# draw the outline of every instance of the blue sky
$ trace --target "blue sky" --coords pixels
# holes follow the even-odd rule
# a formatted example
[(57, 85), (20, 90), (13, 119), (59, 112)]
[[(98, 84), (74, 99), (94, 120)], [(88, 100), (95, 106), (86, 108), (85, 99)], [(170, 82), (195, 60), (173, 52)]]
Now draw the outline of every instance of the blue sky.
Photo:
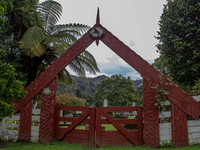
[[(166, 4), (166, 0), (57, 0), (63, 7), (63, 15), (59, 23), (59, 24), (74, 23), (79, 23), (86, 24), (92, 27), (95, 24), (97, 8), (100, 7), (100, 16), (101, 24), (109, 30), (123, 42), (143, 58), (149, 62), (152, 63), (154, 59), (160, 55), (156, 51), (156, 45), (158, 42), (155, 38), (159, 29), (158, 22), (162, 13), (163, 8), (163, 4)], [(98, 48), (94, 43), (86, 49), (93, 54), (101, 71), (98, 75), (103, 74), (108, 75), (117, 74), (121, 74), (125, 76), (129, 75), (132, 79), (137, 79), (141, 78), (139, 74), (108, 48), (104, 44), (100, 42)], [(87, 74), (88, 76), (93, 77), (93, 75)], [(40, 2), (43, 1), (45, 0), (40, 0)]]

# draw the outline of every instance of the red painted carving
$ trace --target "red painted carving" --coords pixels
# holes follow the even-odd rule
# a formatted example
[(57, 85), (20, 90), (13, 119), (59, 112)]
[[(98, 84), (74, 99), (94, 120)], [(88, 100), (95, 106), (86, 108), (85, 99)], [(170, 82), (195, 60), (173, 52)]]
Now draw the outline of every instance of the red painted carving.
[(144, 129), (145, 145), (147, 146), (154, 147), (158, 147), (159, 145), (160, 140), (159, 139), (159, 115), (158, 108), (154, 105), (156, 101), (155, 98), (155, 94), (156, 94), (154, 90), (153, 89), (149, 87), (149, 83), (145, 80), (143, 80), (143, 87), (144, 91), (143, 95), (144, 99)]
[(19, 141), (25, 141), (29, 142), (30, 141), (31, 133), (31, 129), (32, 113), (32, 101), (31, 101), (21, 110), (20, 114), (20, 118), (19, 133)]
[(48, 143), (52, 141), (53, 140), (54, 124), (54, 116), (55, 112), (56, 98), (57, 82), (57, 78), (56, 77), (53, 81), (48, 84), (45, 88), (48, 88), (52, 91), (50, 92), (52, 93), (45, 95), (43, 91), (43, 93), (41, 103), (41, 109), (40, 120), (39, 137), (39, 141), (42, 143)]
[(155, 84), (160, 84), (160, 80), (159, 75), (162, 75), (166, 82), (168, 84), (167, 89), (169, 93), (168, 99), (183, 111), (187, 114), (189, 114), (195, 118), (197, 119), (200, 115), (200, 104), (180, 88), (174, 84), (163, 75), (147, 62), (128, 47), (116, 37), (106, 29), (100, 25), (98, 26), (103, 30), (104, 36), (101, 40), (101, 41), (105, 44), (126, 62), (137, 71), (138, 71), (145, 80), (150, 81)]
[(20, 102), (15, 104), (15, 111), (18, 111), (22, 109), (28, 102), (32, 100), (33, 97), (37, 95), (40, 91), (54, 79), (58, 73), (62, 70), (75, 58), (84, 50), (95, 40), (90, 37), (90, 31), (89, 31), (73, 45), (63, 54), (43, 72), (26, 88), (24, 89), (29, 92), (28, 93), (25, 99)]
[(175, 146), (184, 146), (188, 145), (188, 135), (187, 122), (187, 118), (186, 114), (173, 104), (171, 104), (171, 116), (172, 132), (172, 141)]

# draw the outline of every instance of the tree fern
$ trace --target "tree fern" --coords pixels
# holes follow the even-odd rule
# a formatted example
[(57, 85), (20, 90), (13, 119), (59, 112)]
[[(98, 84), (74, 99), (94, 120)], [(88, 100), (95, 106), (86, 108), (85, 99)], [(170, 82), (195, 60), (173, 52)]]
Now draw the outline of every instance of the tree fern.
[[(39, 27), (40, 26), (35, 26), (26, 31), (20, 43), (20, 46), (25, 54), (31, 57), (40, 57), (43, 64), (37, 68), (44, 68), (44, 66), (49, 65), (60, 55), (64, 52), (73, 44), (85, 33), (91, 28), (87, 25), (79, 24), (72, 24), (56, 25), (61, 16), (62, 12), (62, 7), (59, 3), (52, 0), (47, 0), (39, 5), (38, 9), (44, 21), (43, 26)], [(85, 78), (87, 71), (94, 74), (99, 70), (97, 66), (96, 62), (93, 56), (87, 51), (83, 51), (82, 53), (69, 64), (70, 69), (80, 76)], [(59, 74), (59, 78), (65, 80), (69, 78), (65, 83), (72, 83), (72, 79), (69, 77), (69, 73), (67, 70), (64, 70)]]

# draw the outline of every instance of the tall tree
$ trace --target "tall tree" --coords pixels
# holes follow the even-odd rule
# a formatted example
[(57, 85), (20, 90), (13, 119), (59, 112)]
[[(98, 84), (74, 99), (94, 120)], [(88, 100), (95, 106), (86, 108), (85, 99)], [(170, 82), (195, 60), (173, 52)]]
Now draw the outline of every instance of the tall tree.
[[(32, 60), (35, 60), (33, 64), (29, 67), (28, 76), (30, 77), (30, 81), (34, 80), (39, 73), (44, 70), (44, 68), (57, 58), (64, 52), (82, 36), (82, 34), (86, 32), (90, 28), (86, 25), (78, 24), (74, 24), (56, 25), (62, 13), (62, 7), (57, 1), (48, 0), (38, 5), (38, 10), (40, 13), (43, 20), (42, 26), (34, 26), (28, 29), (24, 35), (20, 43), (20, 47), (22, 48), (24, 53)], [(94, 74), (99, 70), (97, 66), (96, 62), (93, 56), (86, 50), (82, 53), (69, 64), (69, 67), (77, 74), (83, 77), (85, 77), (87, 71)], [(65, 82), (69, 83), (73, 82), (72, 81), (71, 77), (68, 71), (65, 68), (60, 75), (61, 78), (65, 79)]]
[(95, 95), (95, 102), (94, 100), (95, 106), (103, 106), (103, 102), (105, 98), (106, 99), (108, 100), (108, 105), (111, 106), (132, 106), (133, 102), (137, 102), (138, 99), (136, 95), (136, 92), (133, 81), (132, 81), (129, 76), (127, 79), (124, 77), (120, 75), (114, 75), (109, 78), (107, 78), (103, 81), (98, 84), (97, 87), (97, 91)]
[(19, 43), (18, 43), (21, 39), (26, 30), (32, 26), (37, 25), (41, 20), (39, 16), (39, 12), (36, 11), (37, 6), (38, 4), (38, 0), (25, 0), (27, 1), (21, 0), (16, 0), (18, 1), (10, 0), (0, 0), (1, 3), (5, 2), (6, 5), (4, 6), (5, 10), (5, 14), (0, 17), (5, 19), (5, 23), (1, 24), (2, 31), (0, 35), (0, 48), (1, 48), (6, 51), (6, 62), (11, 64), (15, 68), (18, 75), (17, 79), (18, 78), (25, 81), (27, 80), (26, 68), (27, 60), (24, 56), (19, 47)]
[[(164, 6), (163, 13), (159, 22), (160, 30), (158, 33), (157, 39), (159, 40), (159, 44), (157, 44), (157, 47), (161, 56), (160, 60), (165, 60), (164, 64), (167, 64), (167, 71), (168, 75), (172, 77), (173, 80), (183, 85), (188, 86), (193, 86), (195, 82), (200, 76), (200, 14), (200, 2), (196, 0), (168, 0), (166, 5)], [(166, 69), (163, 70), (166, 71)]]

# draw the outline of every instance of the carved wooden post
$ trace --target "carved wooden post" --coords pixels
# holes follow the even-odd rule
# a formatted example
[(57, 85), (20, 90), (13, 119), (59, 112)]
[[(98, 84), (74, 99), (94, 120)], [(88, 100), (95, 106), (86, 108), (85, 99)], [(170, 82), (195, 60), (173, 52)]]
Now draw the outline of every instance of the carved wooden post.
[(172, 133), (172, 141), (175, 146), (187, 146), (188, 144), (188, 135), (187, 122), (187, 118), (186, 114), (175, 105), (172, 102), (171, 105), (171, 115), (172, 115), (171, 117), (172, 121), (171, 119)]
[(21, 110), (20, 114), (20, 118), (19, 133), (19, 141), (25, 141), (30, 142), (31, 134), (31, 129), (32, 113), (32, 101), (31, 101)]
[(44, 88), (42, 92), (41, 109), (40, 120), (39, 137), (39, 142), (43, 143), (47, 143), (51, 142), (53, 138), (54, 126), (54, 116), (56, 101), (56, 96), (57, 82), (57, 78), (53, 78), (55, 79), (53, 80)]
[(146, 146), (155, 147), (159, 146), (159, 115), (158, 108), (154, 106), (155, 102), (155, 94), (156, 94), (154, 90), (153, 89), (149, 87), (148, 83), (144, 78), (143, 82), (144, 96), (144, 130), (145, 144)]

